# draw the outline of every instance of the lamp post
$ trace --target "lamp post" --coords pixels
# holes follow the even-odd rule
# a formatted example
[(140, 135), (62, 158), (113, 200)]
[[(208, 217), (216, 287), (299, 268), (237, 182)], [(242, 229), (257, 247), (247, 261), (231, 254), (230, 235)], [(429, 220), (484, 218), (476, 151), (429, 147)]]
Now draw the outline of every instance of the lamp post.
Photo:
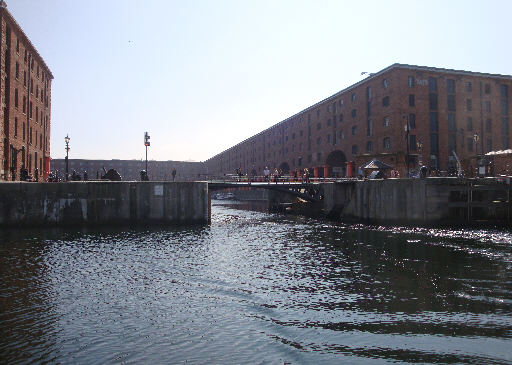
[(479, 138), (478, 134), (475, 133), (473, 137), (473, 139), (475, 143), (476, 162), (477, 168), (477, 177), (479, 173), (479, 166), (478, 149), (478, 142)]
[(405, 123), (404, 127), (406, 142), (406, 177), (408, 178), (410, 177), (409, 166), (409, 131), (410, 133), (409, 119), (408, 115), (404, 115), (404, 119), (406, 124)]
[(65, 160), (66, 166), (66, 181), (69, 181), (69, 161), (68, 157), (70, 148), (69, 147), (70, 138), (67, 134), (64, 140), (65, 140), (66, 148), (65, 147), (66, 152), (66, 156)]
[(146, 152), (146, 156), (145, 167), (146, 173), (148, 173), (148, 166), (147, 153), (147, 149), (149, 145), (150, 147), (150, 137), (147, 131), (146, 133), (145, 131), (144, 136), (144, 143)]
[(421, 141), (419, 140), (418, 139), (416, 146), (417, 144), (417, 147), (419, 151), (419, 158), (418, 163), (420, 168), (421, 168), (423, 164), (422, 163), (422, 154), (421, 150), (423, 145)]

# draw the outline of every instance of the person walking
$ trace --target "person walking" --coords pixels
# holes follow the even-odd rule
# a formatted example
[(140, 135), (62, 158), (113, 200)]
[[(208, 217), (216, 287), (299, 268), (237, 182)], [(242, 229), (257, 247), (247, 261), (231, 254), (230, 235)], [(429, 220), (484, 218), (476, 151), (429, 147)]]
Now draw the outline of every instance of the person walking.
[(174, 183), (176, 175), (176, 170), (174, 167), (171, 174), (172, 174), (172, 180)]

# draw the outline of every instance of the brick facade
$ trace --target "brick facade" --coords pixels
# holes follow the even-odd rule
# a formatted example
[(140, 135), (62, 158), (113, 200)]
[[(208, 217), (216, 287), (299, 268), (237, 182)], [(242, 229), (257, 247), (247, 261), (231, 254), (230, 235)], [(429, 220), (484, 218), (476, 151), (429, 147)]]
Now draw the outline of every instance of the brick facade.
[(2, 105), (0, 109), (0, 180), (19, 180), (19, 171), (24, 165), (28, 170), (30, 175), (38, 174), (40, 179), (46, 176), (49, 170), (50, 150), (51, 106), (51, 86), (53, 75), (35, 48), (7, 9), (5, 2), (0, 0), (0, 94)]
[[(463, 165), (476, 156), (492, 150), (510, 148), (512, 133), (509, 128), (511, 106), (512, 76), (499, 75), (398, 64), (394, 64), (300, 112), (217, 155), (205, 161), (211, 176), (233, 173), (239, 167), (244, 173), (261, 175), (265, 166), (287, 170), (310, 168), (319, 176), (327, 175), (348, 176), (357, 172), (357, 167), (375, 157), (392, 166), (405, 177), (407, 154), (407, 137), (406, 126), (409, 125), (408, 141), (409, 147), (409, 168), (417, 170), (420, 164), (441, 172), (454, 171), (456, 161), (451, 151), (455, 150)], [(479, 135), (476, 143), (474, 135)]]

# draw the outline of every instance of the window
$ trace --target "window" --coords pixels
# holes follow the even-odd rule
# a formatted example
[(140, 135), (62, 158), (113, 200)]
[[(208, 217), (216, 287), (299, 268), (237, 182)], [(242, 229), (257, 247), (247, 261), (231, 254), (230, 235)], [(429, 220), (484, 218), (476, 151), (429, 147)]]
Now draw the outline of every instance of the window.
[(437, 79), (432, 77), (429, 77), (428, 81), (429, 89), (430, 92), (437, 92)]
[(39, 96), (39, 88), (37, 84), (36, 86), (36, 98), (40, 97)]
[(303, 135), (303, 130), (300, 130), (299, 134), (301, 138)]
[(29, 109), (30, 113), (30, 117), (31, 119), (33, 115), (32, 111), (33, 113), (33, 106), (31, 101), (30, 104), (30, 111)]
[(367, 136), (372, 136), (373, 132), (372, 121), (370, 118), (367, 122)]
[(357, 135), (357, 126), (353, 126), (352, 129), (352, 135)]
[(327, 143), (331, 143), (331, 136), (329, 133), (327, 136)]
[(25, 70), (24, 72), (23, 83), (26, 88), (27, 85), (27, 75)]
[(317, 145), (320, 145), (322, 141), (321, 137), (318, 137), (317, 140)]
[(322, 155), (319, 151), (317, 154), (317, 162), (320, 162), (321, 161)]
[(339, 136), (342, 141), (344, 138), (344, 133), (342, 129), (339, 133)]
[(351, 114), (353, 118), (356, 118), (356, 109), (352, 109)]
[(331, 106), (329, 105), (328, 104), (327, 109), (328, 113), (332, 112), (331, 111)]
[(386, 149), (390, 149), (391, 145), (390, 144), (390, 137), (385, 137), (383, 140), (383, 148)]
[(320, 109), (317, 109), (317, 118), (321, 117), (320, 116)]
[(490, 89), (490, 84), (486, 83), (484, 87), (485, 93), (486, 94), (490, 94), (491, 88)]
[(296, 139), (295, 138), (295, 133), (292, 133), (292, 140)]
[(409, 113), (409, 128), (411, 129), (415, 129), (416, 127), (415, 118), (415, 114), (411, 113), (410, 115)]
[(308, 159), (307, 157), (308, 162), (312, 162), (312, 155), (308, 155)]
[(358, 149), (357, 145), (353, 145), (352, 148), (352, 154), (355, 155), (358, 153)]
[(26, 113), (26, 96), (23, 96), (23, 104), (22, 109), (23, 113)]
[(486, 112), (491, 112), (491, 102), (489, 101), (485, 101), (485, 106)]
[(356, 99), (356, 95), (354, 92), (351, 97), (351, 101), (354, 102)]
[(466, 110), (468, 111), (472, 111), (472, 99), (467, 99), (466, 102)]
[(367, 98), (370, 99), (371, 97), (371, 87), (367, 87)]
[(448, 139), (448, 151), (451, 158), (452, 152), (457, 150), (456, 141), (456, 135), (454, 134), (449, 134)]
[(15, 108), (18, 108), (18, 90), (16, 87), (15, 91), (14, 100)]
[(468, 131), (472, 131), (473, 130), (472, 117), (467, 117), (467, 129)]
[(20, 63), (16, 62), (15, 71), (15, 78), (18, 79), (19, 79), (19, 64)]
[(429, 113), (430, 131), (433, 132), (437, 132), (438, 130), (438, 117), (437, 112), (431, 112)]
[(368, 152), (372, 152), (373, 150), (373, 145), (372, 141), (368, 141), (366, 145), (366, 149)]
[(447, 103), (448, 111), (455, 111), (455, 95), (447, 95)]
[(466, 92), (472, 92), (472, 83), (470, 82), (466, 82), (465, 84), (465, 88)]
[(387, 79), (384, 79), (383, 82), (383, 86), (386, 90), (388, 88), (389, 84)]
[(32, 95), (34, 92), (34, 83), (32, 78), (30, 78), (30, 91)]
[(36, 105), (36, 124), (39, 120), (39, 117), (38, 108)]
[(388, 116), (384, 118), (384, 125), (385, 127), (389, 127), (390, 125), (390, 117)]
[(415, 87), (414, 86), (414, 76), (408, 76), (408, 84), (409, 88)]
[(473, 137), (468, 137), (467, 140), (467, 149), (469, 152), (473, 152), (473, 144), (475, 143), (473, 139)]
[(382, 101), (382, 105), (385, 107), (389, 106), (389, 96), (387, 96), (383, 98)]
[(438, 134), (434, 133), (431, 133), (430, 136), (430, 146), (431, 152), (432, 154), (436, 154), (439, 152), (438, 139)]
[(487, 119), (486, 122), (486, 130), (487, 132), (491, 132), (492, 130), (492, 121), (491, 119)]
[(492, 151), (492, 140), (491, 138), (487, 138), (486, 143), (487, 141), (486, 146), (486, 152), (488, 152)]
[(416, 136), (417, 135), (409, 135), (409, 141), (410, 149), (411, 151), (415, 151), (417, 149)]
[(501, 98), (507, 98), (508, 96), (508, 86), (506, 85), (500, 85), (500, 92)]
[(435, 93), (430, 93), (429, 96), (429, 106), (430, 110), (437, 110), (438, 104), (438, 95)]
[(327, 124), (327, 126), (331, 126), (331, 119), (328, 119)]
[(453, 131), (452, 132), (456, 130), (455, 115), (454, 113), (448, 113), (448, 127), (449, 131)]
[(26, 64), (27, 60), (27, 51), (25, 48), (24, 57), (24, 61)]
[(14, 130), (14, 136), (17, 137), (18, 133), (18, 119), (19, 118), (15, 117)]
[(447, 93), (450, 94), (454, 94), (455, 92), (455, 80), (451, 79), (448, 79), (447, 82)]
[(343, 120), (343, 114), (340, 114), (339, 118), (339, 122), (342, 122)]
[(20, 42), (19, 38), (17, 38), (16, 43), (16, 51), (19, 55), (20, 46)]
[(415, 105), (415, 95), (413, 94), (409, 94), (409, 105), (410, 107), (414, 107)]
[(321, 123), (319, 123), (321, 122), (317, 123), (317, 130), (320, 130), (321, 128)]

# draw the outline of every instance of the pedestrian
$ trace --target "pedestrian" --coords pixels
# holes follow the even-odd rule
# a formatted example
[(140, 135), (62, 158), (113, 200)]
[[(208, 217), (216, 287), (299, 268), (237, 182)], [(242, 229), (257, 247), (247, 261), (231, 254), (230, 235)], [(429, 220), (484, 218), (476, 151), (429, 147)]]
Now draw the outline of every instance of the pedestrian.
[(34, 171), (35, 178), (35, 182), (38, 182), (39, 180), (39, 171), (37, 167), (36, 167)]
[(88, 174), (86, 170), (84, 170), (83, 176), (83, 180), (86, 181), (88, 180)]
[(268, 182), (269, 180), (270, 171), (268, 167), (266, 166), (263, 172), (264, 174), (264, 180)]
[(176, 170), (177, 169), (173, 168), (172, 173), (172, 180), (174, 183), (176, 175)]

